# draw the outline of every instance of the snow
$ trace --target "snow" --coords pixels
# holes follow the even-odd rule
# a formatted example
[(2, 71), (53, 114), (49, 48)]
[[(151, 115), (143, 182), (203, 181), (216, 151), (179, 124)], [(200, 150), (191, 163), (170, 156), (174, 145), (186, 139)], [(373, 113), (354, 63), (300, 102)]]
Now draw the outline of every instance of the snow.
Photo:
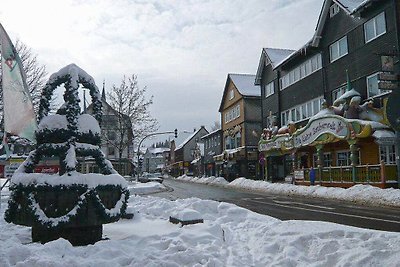
[(223, 185), (227, 185), (229, 183), (222, 177), (217, 177), (213, 176), (207, 177), (200, 177), (202, 178), (190, 176), (184, 175), (183, 175), (176, 178), (177, 179), (190, 182), (193, 182), (205, 184)]
[(67, 130), (67, 127), (68, 123), (65, 115), (53, 114), (55, 115), (49, 115), (44, 117), (40, 122), (38, 126), (38, 131), (46, 129), (52, 130), (55, 129), (63, 129)]
[[(74, 89), (78, 87), (78, 81), (84, 81), (91, 84), (95, 84), (94, 79), (82, 69), (77, 66), (77, 65), (73, 63), (64, 67), (57, 72), (51, 75), (49, 79), (48, 84), (55, 82), (56, 80), (64, 77), (68, 75), (72, 76), (71, 77), (71, 85)], [(100, 98), (100, 93), (98, 96), (99, 100)]]
[(100, 126), (99, 125), (96, 119), (92, 116), (88, 114), (81, 114), (78, 118), (78, 126), (79, 132), (84, 133), (89, 133), (90, 131), (95, 134), (100, 134), (101, 132)]
[(344, 6), (351, 15), (353, 13), (366, 4), (372, 0), (336, 0), (336, 2), (338, 2)]
[(118, 174), (114, 174), (106, 175), (93, 173), (83, 174), (76, 172), (70, 176), (66, 174), (59, 176), (58, 174), (50, 175), (52, 174), (32, 173), (16, 173), (12, 176), (11, 183), (17, 184), (21, 184), (25, 186), (32, 185), (32, 184), (39, 185), (49, 185), (53, 186), (66, 185), (71, 185), (75, 184), (80, 185), (86, 185), (90, 188), (95, 188), (100, 185), (118, 185), (124, 188), (128, 185), (126, 180)]
[[(40, 122), (38, 127), (39, 131), (46, 129), (52, 130), (57, 129), (63, 129), (68, 130), (68, 123), (65, 115), (55, 114), (53, 115), (49, 115), (44, 117)], [(82, 133), (89, 133), (89, 131), (96, 134), (100, 134), (101, 132), (99, 125), (96, 119), (92, 116), (88, 114), (83, 114), (78, 116), (78, 131)]]
[(127, 186), (131, 194), (149, 194), (164, 191), (168, 190), (167, 189), (165, 186), (158, 182), (151, 182), (143, 183), (137, 182), (133, 182)]
[(202, 128), (203, 130), (203, 127), (200, 127), (199, 129), (195, 131), (190, 135), (179, 145), (175, 148), (175, 152), (176, 151), (184, 147)]
[[(134, 210), (134, 218), (130, 220), (123, 219), (118, 222), (104, 225), (103, 237), (107, 239), (88, 246), (74, 247), (66, 240), (60, 239), (45, 244), (31, 243), (30, 228), (6, 223), (3, 217), (7, 204), (5, 200), (9, 194), (7, 190), (1, 192), (3, 197), (0, 212), (0, 267), (15, 266), (52, 266), (56, 267), (67, 266), (379, 266), (400, 266), (400, 233), (363, 229), (326, 222), (310, 221), (283, 221), (247, 210), (228, 203), (192, 198), (173, 201), (154, 197), (132, 196), (129, 201), (129, 210)], [(183, 226), (168, 223), (169, 217), (180, 212), (189, 216), (190, 212), (201, 215), (205, 223)], [(131, 184), (135, 187), (140, 184)]]
[(247, 74), (229, 74), (229, 77), (232, 81), (239, 92), (241, 94), (245, 96), (261, 96), (261, 91), (259, 86), (255, 85), (254, 86), (256, 76), (255, 75)]
[(204, 177), (202, 178), (183, 175), (184, 176), (177, 177), (177, 179), (190, 182), (210, 184), (258, 191), (269, 193), (311, 197), (320, 198), (342, 200), (354, 202), (362, 204), (378, 206), (382, 205), (389, 206), (400, 207), (400, 190), (392, 188), (382, 189), (369, 185), (356, 185), (347, 189), (335, 187), (311, 186), (305, 186), (289, 184), (271, 183), (266, 181), (246, 179), (245, 177), (238, 178), (229, 183), (222, 177)]
[(268, 48), (264, 48), (265, 53), (266, 53), (271, 61), (272, 68), (275, 68), (275, 65), (280, 62), (284, 59), (286, 58), (294, 52), (296, 51), (292, 50), (286, 49)]
[(187, 221), (202, 220), (203, 218), (199, 212), (198, 211), (191, 209), (186, 208), (182, 210), (178, 210), (177, 212), (171, 214), (171, 217), (175, 218), (181, 221)]

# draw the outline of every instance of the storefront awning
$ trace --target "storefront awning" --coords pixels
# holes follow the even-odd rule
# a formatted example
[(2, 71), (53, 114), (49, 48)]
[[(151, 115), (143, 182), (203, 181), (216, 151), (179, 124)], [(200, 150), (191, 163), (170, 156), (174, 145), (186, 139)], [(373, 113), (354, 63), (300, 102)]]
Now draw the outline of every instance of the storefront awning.
[(384, 131), (390, 132), (390, 128), (388, 126), (378, 122), (355, 119), (348, 119), (335, 115), (327, 115), (325, 116), (315, 117), (308, 122), (307, 125), (294, 131), (275, 135), (268, 139), (261, 139), (258, 148), (260, 152), (276, 153), (278, 152), (283, 154), (288, 153), (294, 149), (298, 149), (302, 147), (319, 145), (337, 142), (343, 140), (350, 140), (371, 137), (373, 132), (377, 132)]
[(377, 130), (371, 135), (375, 138), (375, 142), (380, 145), (394, 145), (395, 143), (396, 136), (394, 135), (396, 134), (391, 131), (387, 130)]

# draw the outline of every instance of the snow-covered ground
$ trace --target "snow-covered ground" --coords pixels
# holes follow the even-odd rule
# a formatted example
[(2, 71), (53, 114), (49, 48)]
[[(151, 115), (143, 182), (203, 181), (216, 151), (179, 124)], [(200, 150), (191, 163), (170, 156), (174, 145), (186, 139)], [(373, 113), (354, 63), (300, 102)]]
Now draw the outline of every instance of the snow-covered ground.
[[(81, 247), (72, 247), (68, 241), (61, 239), (44, 244), (31, 243), (30, 228), (6, 223), (3, 217), (7, 204), (6, 200), (9, 193), (6, 188), (2, 193), (0, 216), (0, 266), (41, 266), (165, 266), (373, 266), (400, 266), (400, 233), (369, 230), (323, 222), (301, 221), (283, 221), (267, 216), (258, 214), (231, 204), (193, 198), (173, 201), (149, 196), (132, 196), (129, 201), (130, 208), (136, 214), (132, 220), (121, 220), (116, 223), (104, 225), (104, 237), (108, 239), (92, 245)], [(183, 210), (191, 210), (201, 214), (204, 223), (184, 226), (169, 223), (169, 216)]]
[(346, 189), (334, 187), (312, 186), (304, 186), (288, 184), (271, 183), (264, 181), (257, 181), (244, 178), (239, 178), (229, 183), (223, 177), (202, 177), (202, 178), (183, 175), (177, 178), (180, 180), (199, 183), (210, 184), (232, 187), (271, 193), (312, 197), (325, 198), (349, 201), (367, 205), (374, 205), (378, 206), (382, 205), (400, 207), (400, 190), (391, 188), (386, 189), (382, 189), (369, 185), (356, 185), (350, 188)]

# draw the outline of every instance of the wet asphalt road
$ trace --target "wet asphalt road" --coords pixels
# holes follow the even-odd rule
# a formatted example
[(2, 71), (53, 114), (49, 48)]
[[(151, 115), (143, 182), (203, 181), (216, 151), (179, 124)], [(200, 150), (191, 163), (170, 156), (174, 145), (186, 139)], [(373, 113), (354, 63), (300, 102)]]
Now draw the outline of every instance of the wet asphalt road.
[(181, 198), (197, 197), (198, 198), (232, 203), (256, 212), (262, 214), (268, 215), (283, 220), (302, 220), (325, 221), (364, 228), (388, 231), (400, 232), (400, 208), (380, 207), (373, 207), (357, 205), (350, 202), (336, 201), (322, 199), (276, 195), (265, 193), (214, 186), (193, 183), (180, 181), (173, 179), (165, 179), (163, 184), (169, 188), (169, 191), (154, 194), (152, 195), (173, 200)]

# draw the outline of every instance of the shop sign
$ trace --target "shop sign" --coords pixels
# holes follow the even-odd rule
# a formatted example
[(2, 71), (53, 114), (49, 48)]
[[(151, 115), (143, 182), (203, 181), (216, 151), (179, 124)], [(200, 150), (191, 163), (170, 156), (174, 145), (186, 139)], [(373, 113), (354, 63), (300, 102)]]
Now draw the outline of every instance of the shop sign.
[(285, 148), (289, 149), (293, 147), (290, 140), (288, 140), (287, 136), (282, 136), (284, 137), (279, 137), (277, 138), (273, 141), (271, 141), (264, 143), (259, 144), (259, 151), (267, 151), (275, 149), (280, 149)]
[(34, 170), (35, 173), (41, 173), (54, 174), (58, 173), (59, 169), (59, 168), (58, 164), (57, 166), (37, 166)]
[(338, 138), (345, 139), (348, 135), (348, 128), (346, 124), (343, 120), (337, 118), (327, 117), (328, 118), (323, 118), (312, 121), (307, 127), (304, 131), (294, 137), (294, 147), (300, 147), (308, 145), (315, 141), (319, 137), (323, 134), (327, 133), (333, 135)]
[(25, 159), (23, 158), (10, 158), (9, 162), (11, 163), (9, 164), (19, 164), (23, 163)]

